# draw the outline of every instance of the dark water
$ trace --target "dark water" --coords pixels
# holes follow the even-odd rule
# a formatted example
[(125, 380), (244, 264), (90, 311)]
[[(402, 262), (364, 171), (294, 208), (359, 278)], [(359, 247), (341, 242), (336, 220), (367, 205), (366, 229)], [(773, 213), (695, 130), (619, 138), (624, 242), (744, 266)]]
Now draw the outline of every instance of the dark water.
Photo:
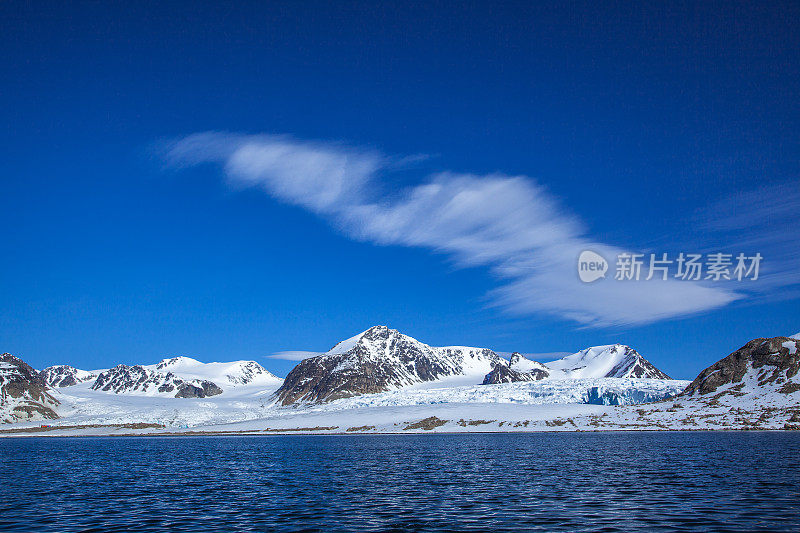
[(162, 438), (0, 439), (0, 531), (459, 531), (707, 531), (800, 530), (800, 433), (649, 433), (452, 435)]

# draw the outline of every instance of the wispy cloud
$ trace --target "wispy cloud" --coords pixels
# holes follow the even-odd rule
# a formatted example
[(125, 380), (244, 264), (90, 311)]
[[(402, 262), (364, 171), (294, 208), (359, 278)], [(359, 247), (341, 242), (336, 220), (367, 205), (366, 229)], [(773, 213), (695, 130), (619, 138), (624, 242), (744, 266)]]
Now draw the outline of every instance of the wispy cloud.
[(278, 200), (305, 208), (329, 220), (331, 224), (353, 238), (382, 245), (421, 247), (448, 255), (459, 266), (485, 266), (502, 282), (489, 296), (492, 304), (515, 313), (546, 313), (588, 325), (640, 324), (721, 307), (740, 297), (730, 289), (683, 281), (617, 282), (606, 280), (592, 284), (581, 284), (576, 275), (576, 260), (582, 250), (591, 249), (612, 261), (622, 249), (590, 239), (580, 218), (560, 204), (546, 189), (530, 177), (499, 174), (482, 175), (448, 172), (438, 173), (390, 198), (379, 195), (381, 174), (392, 170), (397, 160), (378, 153), (340, 144), (299, 141), (283, 136), (251, 136), (221, 133), (199, 133), (170, 144), (165, 154), (169, 164), (180, 167), (209, 162), (221, 163), (226, 178), (233, 186), (259, 187)]
[(730, 252), (760, 253), (764, 258), (761, 283), (746, 287), (754, 292), (769, 292), (771, 297), (780, 297), (781, 293), (775, 294), (773, 289), (795, 287), (793, 291), (784, 291), (784, 295), (795, 294), (800, 281), (800, 231), (797, 220), (800, 203), (800, 182), (794, 181), (764, 185), (748, 190), (739, 190), (701, 210), (695, 217), (696, 224), (704, 233), (712, 235), (715, 242), (720, 243)]
[(302, 351), (281, 351), (267, 356), (267, 358), (273, 359), (294, 361), (298, 361), (319, 355), (320, 355), (320, 352)]

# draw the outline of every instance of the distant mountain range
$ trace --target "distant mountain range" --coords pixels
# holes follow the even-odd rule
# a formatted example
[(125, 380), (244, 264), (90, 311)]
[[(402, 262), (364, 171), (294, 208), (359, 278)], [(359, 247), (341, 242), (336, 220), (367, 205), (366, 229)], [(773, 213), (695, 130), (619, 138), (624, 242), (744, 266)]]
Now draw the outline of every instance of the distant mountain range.
[(549, 377), (553, 379), (624, 377), (670, 379), (667, 375), (659, 370), (630, 347), (620, 344), (590, 348), (556, 361), (544, 364), (527, 359), (515, 352), (508, 361), (489, 349), (454, 346), (450, 347), (433, 347), (385, 326), (375, 326), (357, 335), (341, 342), (324, 354), (303, 360), (289, 373), (277, 394), (280, 402), (285, 405), (301, 402), (322, 402), (364, 394), (375, 393), (455, 376), (476, 376), (478, 383), (490, 384), (539, 380)]
[[(60, 407), (59, 391), (78, 387), (95, 393), (166, 398), (209, 398), (239, 391), (253, 397), (262, 397), (281, 406), (319, 404), (347, 398), (412, 388), (434, 383), (462, 383), (470, 385), (501, 386), (543, 381), (579, 383), (607, 379), (665, 381), (671, 379), (631, 347), (620, 344), (591, 347), (554, 361), (543, 363), (531, 360), (516, 352), (506, 359), (489, 349), (458, 346), (433, 347), (385, 326), (376, 326), (337, 344), (328, 352), (300, 361), (283, 381), (254, 361), (237, 361), (229, 363), (203, 363), (188, 357), (169, 358), (153, 365), (119, 365), (107, 370), (85, 371), (66, 365), (51, 366), (39, 372), (10, 354), (0, 355), (0, 414), (4, 422), (57, 418)], [(701, 372), (681, 395), (689, 397), (723, 393), (738, 397), (750, 394), (756, 399), (771, 394), (792, 394), (798, 391), (798, 351), (800, 339), (799, 335), (755, 340)]]
[(201, 398), (221, 394), (224, 389), (245, 385), (270, 385), (282, 381), (254, 361), (238, 361), (230, 363), (203, 363), (188, 357), (176, 357), (163, 360), (155, 365), (144, 366), (140, 365), (129, 366), (120, 364), (111, 369), (100, 372), (91, 388), (97, 390), (124, 394), (128, 393), (146, 395), (171, 395), (177, 398)]
[(385, 326), (375, 326), (357, 335), (339, 343), (324, 354), (303, 360), (290, 372), (277, 392), (278, 401), (284, 405), (302, 402), (322, 402), (364, 394), (374, 393), (453, 376), (466, 375), (483, 376), (502, 360), (495, 352), (487, 349), (464, 347), (431, 347)]

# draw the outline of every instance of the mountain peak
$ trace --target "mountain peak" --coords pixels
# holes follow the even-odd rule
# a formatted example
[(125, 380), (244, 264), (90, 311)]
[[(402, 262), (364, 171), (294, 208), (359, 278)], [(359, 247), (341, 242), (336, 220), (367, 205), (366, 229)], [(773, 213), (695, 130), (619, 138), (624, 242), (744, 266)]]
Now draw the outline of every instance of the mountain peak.
[(50, 392), (42, 376), (34, 369), (22, 360), (8, 353), (3, 353), (0, 357), (0, 423), (42, 419), (54, 419), (59, 417), (54, 410), (60, 403)]
[(390, 331), (398, 333), (400, 332), (397, 330), (393, 330), (385, 325), (378, 324), (370, 327), (355, 336), (357, 337), (361, 337), (365, 335), (372, 335), (381, 334), (381, 333), (385, 334)]
[(760, 388), (768, 389), (773, 388), (785, 394), (789, 394), (800, 388), (796, 382), (800, 366), (800, 339), (789, 337), (755, 338), (736, 351), (707, 368), (686, 388), (684, 394), (692, 395), (697, 391), (700, 395), (716, 391), (720, 387), (728, 384), (744, 382), (744, 387), (749, 382), (755, 383)]
[(383, 325), (375, 325), (360, 333), (354, 336), (339, 342), (335, 345), (327, 352), (321, 355), (336, 355), (348, 352), (353, 349), (356, 345), (365, 341), (376, 341), (385, 340), (391, 337), (407, 337), (396, 330), (391, 329), (387, 326)]
[(329, 352), (301, 361), (289, 374), (276, 395), (283, 405), (299, 402), (323, 402), (363, 394), (381, 392), (395, 388), (460, 375), (476, 375), (476, 383), (501, 360), (492, 350), (463, 347), (432, 347), (386, 326), (374, 326), (363, 332), (338, 343)]
[(482, 384), (486, 385), (493, 384), (541, 380), (547, 378), (550, 373), (546, 366), (541, 363), (529, 359), (518, 352), (513, 352), (511, 355), (507, 364), (502, 360), (497, 363), (492, 370), (485, 376)]
[(68, 387), (96, 378), (97, 374), (82, 370), (69, 365), (55, 365), (44, 369), (39, 373), (49, 387)]
[(195, 359), (185, 356), (178, 356), (170, 358), (166, 358), (160, 361), (156, 366), (157, 370), (162, 370), (168, 368), (173, 368), (181, 366), (195, 366), (204, 364)]
[(590, 347), (558, 360), (545, 364), (555, 372), (550, 377), (559, 378), (600, 378), (604, 377), (670, 379), (667, 375), (644, 358), (635, 350), (629, 346), (617, 343), (613, 344)]

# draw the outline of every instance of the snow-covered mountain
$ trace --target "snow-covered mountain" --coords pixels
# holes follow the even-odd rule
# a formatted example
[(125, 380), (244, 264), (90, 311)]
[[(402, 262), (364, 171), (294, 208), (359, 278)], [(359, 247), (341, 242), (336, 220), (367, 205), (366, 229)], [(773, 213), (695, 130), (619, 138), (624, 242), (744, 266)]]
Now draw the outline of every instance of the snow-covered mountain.
[(729, 394), (735, 397), (746, 396), (762, 396), (766, 394), (798, 395), (795, 404), (800, 399), (800, 377), (797, 373), (800, 369), (800, 340), (789, 337), (776, 337), (755, 339), (703, 371), (698, 376), (685, 390), (684, 395), (691, 396), (716, 393), (722, 396)]
[(39, 373), (22, 360), (5, 352), (0, 357), (0, 422), (4, 423), (28, 420), (55, 419), (59, 417), (54, 410), (59, 405), (59, 401), (49, 392), (47, 385)]
[(546, 375), (542, 376), (546, 378), (549, 374), (549, 370), (545, 364), (527, 358), (518, 352), (513, 352), (509, 359), (508, 366), (513, 370), (520, 372), (540, 372)]
[(432, 347), (386, 326), (375, 326), (338, 344), (322, 355), (303, 360), (290, 372), (277, 392), (277, 400), (284, 405), (299, 403), (322, 402), (364, 394), (381, 392), (405, 386), (438, 380), (453, 376), (474, 375), (477, 384), (502, 359), (490, 349), (463, 347)]
[(491, 384), (532, 381), (547, 379), (609, 378), (637, 378), (670, 379), (667, 375), (659, 370), (630, 347), (618, 344), (588, 348), (577, 353), (546, 364), (530, 360), (515, 352), (507, 361), (488, 349), (460, 347), (432, 347), (384, 326), (376, 326), (334, 346), (331, 350), (321, 355), (303, 360), (290, 373), (277, 393), (278, 401), (283, 404), (323, 402), (365, 394), (375, 393), (456, 376), (476, 376), (477, 380), (472, 384)]
[(222, 389), (214, 383), (206, 380), (195, 380), (187, 381), (170, 372), (163, 373), (138, 365), (129, 366), (120, 364), (100, 374), (91, 387), (94, 390), (124, 394), (158, 395), (163, 394), (181, 398), (214, 396), (222, 393)]
[(215, 362), (209, 363), (204, 363), (188, 357), (182, 356), (163, 360), (154, 366), (156, 371), (163, 372), (171, 372), (186, 380), (205, 380), (212, 381), (225, 388), (246, 385), (255, 385), (271, 386), (281, 382), (279, 378), (268, 371), (255, 361), (238, 361), (222, 363)]
[(670, 379), (667, 375), (658, 369), (633, 349), (624, 345), (617, 344), (613, 345), (591, 347), (558, 360), (543, 364), (526, 358), (516, 352), (512, 354), (508, 362), (501, 360), (484, 379), (483, 384), (490, 384), (533, 381), (547, 378), (556, 380), (565, 379), (633, 378)]
[(94, 379), (99, 375), (99, 372), (91, 372), (83, 370), (67, 365), (56, 365), (44, 369), (39, 373), (49, 387), (66, 387)]
[(482, 384), (486, 385), (493, 384), (532, 381), (537, 381), (546, 378), (550, 375), (549, 369), (541, 363), (526, 358), (517, 352), (513, 352), (507, 362), (501, 359), (488, 374), (484, 377)]
[[(119, 366), (102, 373), (96, 381), (49, 389), (43, 375), (8, 353), (0, 357), (0, 422), (12, 422), (22, 432), (51, 430), (31, 421), (60, 416), (58, 433), (154, 431), (162, 429), (137, 428), (143, 424), (151, 428), (166, 426), (165, 432), (201, 427), (208, 431), (314, 432), (403, 432), (417, 426), (408, 422), (436, 419), (441, 431), (522, 431), (648, 429), (800, 429), (800, 339), (785, 337), (754, 340), (700, 373), (693, 382), (663, 379), (664, 375), (628, 346), (616, 345), (590, 348), (546, 365), (513, 353), (507, 360), (486, 349), (456, 347), (434, 348), (380, 325), (335, 346), (332, 350), (298, 365), (275, 396), (280, 381), (253, 362), (215, 363), (205, 364), (189, 358), (172, 358), (150, 366)], [(175, 397), (204, 397), (204, 401), (185, 401)]]
[(276, 387), (282, 381), (254, 361), (238, 361), (227, 363), (203, 363), (188, 357), (176, 357), (165, 359), (155, 365), (119, 365), (100, 374), (92, 385), (91, 389), (119, 394), (166, 395), (178, 398), (203, 397), (218, 395), (231, 388), (242, 386), (253, 386)]
[(613, 345), (597, 346), (588, 348), (558, 360), (546, 363), (546, 367), (550, 370), (550, 378), (555, 379), (592, 378), (637, 378), (670, 379), (666, 374), (657, 368), (629, 346), (615, 344)]

